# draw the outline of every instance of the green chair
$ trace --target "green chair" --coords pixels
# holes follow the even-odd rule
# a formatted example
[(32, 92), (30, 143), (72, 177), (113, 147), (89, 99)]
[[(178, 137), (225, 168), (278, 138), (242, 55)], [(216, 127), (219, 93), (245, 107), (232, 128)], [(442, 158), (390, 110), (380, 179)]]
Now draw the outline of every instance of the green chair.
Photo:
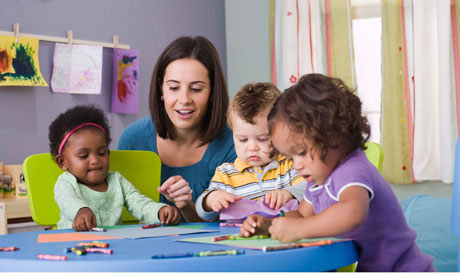
[[(380, 172), (382, 171), (383, 163), (383, 151), (381, 147), (378, 143), (372, 142), (368, 142), (367, 141), (366, 146), (367, 147), (365, 151), (366, 155), (369, 160), (379, 171)], [(357, 263), (353, 263), (353, 264), (338, 269), (337, 271), (340, 272), (355, 272)]]
[[(49, 153), (31, 155), (23, 161), (23, 171), (27, 188), (30, 208), (32, 217), (35, 222), (40, 225), (55, 226), (60, 218), (60, 210), (54, 199), (54, 186), (59, 175), (63, 172), (54, 161)], [(156, 188), (160, 185), (161, 162), (157, 154), (149, 151), (136, 151), (114, 150), (110, 152), (110, 171), (118, 171), (127, 179), (143, 194), (157, 202), (159, 201), (159, 193)], [(127, 224), (138, 223), (137, 219), (127, 212), (125, 207), (122, 214), (122, 220), (123, 224)]]
[(384, 154), (383, 155), (383, 151), (381, 147), (378, 143), (372, 142), (368, 142), (365, 144), (367, 148), (365, 151), (366, 155), (369, 160), (379, 171), (380, 172), (382, 171)]

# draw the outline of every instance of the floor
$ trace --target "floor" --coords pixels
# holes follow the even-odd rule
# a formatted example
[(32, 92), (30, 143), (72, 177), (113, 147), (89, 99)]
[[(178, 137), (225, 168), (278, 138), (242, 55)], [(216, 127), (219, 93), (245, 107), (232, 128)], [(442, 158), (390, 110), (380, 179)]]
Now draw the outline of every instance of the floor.
[(447, 198), (452, 198), (452, 183), (446, 183), (434, 181), (426, 181), (421, 183), (411, 184), (391, 184), (392, 187), (397, 197), (400, 202), (409, 197), (419, 194), (424, 194), (429, 195), (434, 197)]

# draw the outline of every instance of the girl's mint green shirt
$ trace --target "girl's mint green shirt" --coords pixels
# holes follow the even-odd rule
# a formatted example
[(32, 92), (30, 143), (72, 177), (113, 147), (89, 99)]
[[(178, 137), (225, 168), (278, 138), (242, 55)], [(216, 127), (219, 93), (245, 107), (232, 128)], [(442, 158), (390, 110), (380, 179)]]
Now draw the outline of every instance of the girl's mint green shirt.
[(97, 225), (104, 226), (111, 226), (121, 224), (122, 210), (124, 205), (129, 212), (141, 222), (150, 224), (159, 223), (158, 213), (161, 208), (169, 205), (162, 203), (156, 203), (151, 199), (141, 194), (133, 185), (118, 172), (110, 172), (107, 177), (108, 188), (106, 192), (100, 192), (92, 190), (85, 185), (77, 182), (77, 178), (67, 171), (60, 175), (54, 188), (55, 200), (60, 209), (60, 220), (57, 225), (58, 229), (72, 228), (72, 224), (77, 213), (81, 208), (88, 207), (95, 214), (97, 221)]

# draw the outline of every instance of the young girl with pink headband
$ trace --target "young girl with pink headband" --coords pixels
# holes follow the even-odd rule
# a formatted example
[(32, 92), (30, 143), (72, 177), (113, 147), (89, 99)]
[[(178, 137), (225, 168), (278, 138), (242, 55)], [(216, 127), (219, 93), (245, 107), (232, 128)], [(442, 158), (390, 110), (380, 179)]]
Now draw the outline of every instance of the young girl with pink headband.
[(72, 228), (76, 231), (88, 231), (99, 225), (109, 226), (121, 224), (121, 217), (123, 206), (135, 217), (141, 221), (149, 224), (163, 222), (170, 224), (177, 224), (180, 220), (179, 212), (176, 208), (163, 203), (157, 203), (142, 194), (127, 180), (119, 172), (109, 172), (109, 157), (110, 131), (107, 119), (102, 110), (92, 105), (81, 105), (72, 108), (61, 114), (50, 124), (49, 131), (50, 151), (57, 164), (64, 172), (59, 177), (54, 187), (55, 199), (60, 209), (60, 220), (57, 225), (59, 229)]

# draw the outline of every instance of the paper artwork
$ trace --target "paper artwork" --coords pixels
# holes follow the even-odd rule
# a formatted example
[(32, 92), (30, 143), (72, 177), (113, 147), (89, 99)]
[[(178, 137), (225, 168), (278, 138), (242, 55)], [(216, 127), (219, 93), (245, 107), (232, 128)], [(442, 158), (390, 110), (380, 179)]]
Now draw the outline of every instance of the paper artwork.
[(0, 86), (48, 86), (41, 73), (39, 68), (38, 51), (39, 46), (38, 39), (32, 38), (18, 38), (18, 42), (16, 44), (16, 37), (12, 36), (0, 36)]
[(296, 199), (292, 199), (285, 203), (280, 209), (276, 210), (271, 208), (263, 199), (259, 200), (252, 200), (244, 198), (231, 204), (230, 204), (228, 208), (223, 209), (220, 213), (220, 220), (244, 220), (248, 216), (252, 214), (258, 214), (267, 217), (275, 217), (279, 216), (280, 211), (289, 212), (287, 211), (297, 210), (298, 206), (298, 202)]
[(54, 54), (54, 64), (53, 73), (51, 81), (51, 87), (54, 92), (86, 94), (101, 94), (102, 62), (102, 46), (75, 45), (56, 43)]
[(112, 88), (112, 113), (138, 113), (139, 90), (138, 86), (139, 68), (139, 50), (127, 50), (114, 48), (113, 57), (113, 65)]

